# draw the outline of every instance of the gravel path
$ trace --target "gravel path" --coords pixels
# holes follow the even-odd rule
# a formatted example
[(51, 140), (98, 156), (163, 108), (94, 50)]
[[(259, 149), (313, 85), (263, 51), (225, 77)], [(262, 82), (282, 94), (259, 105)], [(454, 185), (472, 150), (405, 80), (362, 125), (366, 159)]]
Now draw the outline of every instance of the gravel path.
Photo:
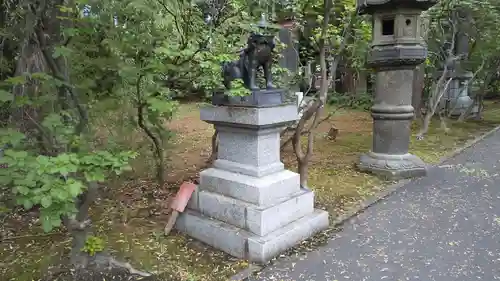
[(256, 277), (252, 277), (248, 281), (263, 281), (268, 280), (285, 281), (289, 280), (340, 281), (404, 281), (408, 280), (423, 281), (459, 281), (482, 280), (489, 281), (500, 280), (500, 130), (491, 135), (440, 166), (431, 168), (427, 177), (412, 181), (387, 198), (345, 223), (340, 231), (323, 247), (302, 257), (277, 262), (274, 266), (266, 268)]

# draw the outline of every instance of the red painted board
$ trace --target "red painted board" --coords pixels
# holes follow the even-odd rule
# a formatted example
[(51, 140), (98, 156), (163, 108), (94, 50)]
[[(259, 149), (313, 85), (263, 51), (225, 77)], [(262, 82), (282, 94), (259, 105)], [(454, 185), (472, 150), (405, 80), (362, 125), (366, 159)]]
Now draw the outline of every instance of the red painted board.
[(173, 201), (171, 205), (171, 208), (179, 212), (183, 212), (190, 198), (196, 187), (195, 183), (189, 182), (184, 182), (180, 187), (180, 188)]

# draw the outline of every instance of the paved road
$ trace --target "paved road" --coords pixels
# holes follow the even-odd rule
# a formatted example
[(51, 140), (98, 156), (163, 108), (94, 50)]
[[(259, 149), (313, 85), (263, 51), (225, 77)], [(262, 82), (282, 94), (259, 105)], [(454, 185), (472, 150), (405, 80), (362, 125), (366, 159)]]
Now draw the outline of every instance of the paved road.
[(461, 281), (482, 280), (489, 281), (500, 280), (500, 132), (497, 132), (440, 166), (431, 169), (428, 176), (409, 183), (385, 200), (369, 208), (346, 223), (343, 228), (326, 246), (308, 254), (304, 257), (286, 261), (281, 261), (271, 267), (265, 268), (258, 277), (252, 277), (250, 281), (276, 280), (281, 281), (292, 280), (337, 281), (404, 281), (408, 280), (423, 281)]

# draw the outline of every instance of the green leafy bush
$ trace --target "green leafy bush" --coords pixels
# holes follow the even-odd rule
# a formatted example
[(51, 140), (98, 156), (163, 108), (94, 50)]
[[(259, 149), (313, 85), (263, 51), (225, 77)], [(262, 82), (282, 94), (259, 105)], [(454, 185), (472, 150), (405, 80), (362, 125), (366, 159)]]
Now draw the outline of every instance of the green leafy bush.
[(346, 108), (360, 110), (364, 110), (369, 111), (373, 103), (373, 98), (371, 94), (367, 93), (359, 94), (355, 95), (343, 94), (334, 93), (334, 94), (329, 95), (329, 101), (328, 99), (329, 104), (342, 108)]
[(98, 237), (94, 236), (88, 236), (86, 242), (85, 240), (85, 245), (82, 250), (82, 251), (87, 253), (91, 256), (93, 256), (97, 253), (101, 252), (104, 250), (105, 246), (104, 240)]
[[(9, 129), (0, 129), (0, 142), (9, 146), (4, 151), (4, 155), (0, 159), (0, 163), (3, 167), (0, 171), (0, 185), (11, 187), (12, 193), (17, 204), (22, 206), (26, 209), (30, 209), (34, 206), (40, 206), (40, 221), (45, 232), (60, 226), (62, 217), (74, 217), (77, 212), (75, 202), (78, 196), (87, 190), (89, 182), (104, 182), (108, 173), (118, 174), (130, 168), (128, 161), (136, 156), (136, 152), (124, 151), (114, 154), (107, 151), (93, 151), (73, 153), (69, 152), (61, 153), (54, 156), (39, 155), (23, 149), (25, 137), (22, 133)], [(48, 121), (58, 120), (56, 118), (48, 118), (46, 124), (52, 124)]]

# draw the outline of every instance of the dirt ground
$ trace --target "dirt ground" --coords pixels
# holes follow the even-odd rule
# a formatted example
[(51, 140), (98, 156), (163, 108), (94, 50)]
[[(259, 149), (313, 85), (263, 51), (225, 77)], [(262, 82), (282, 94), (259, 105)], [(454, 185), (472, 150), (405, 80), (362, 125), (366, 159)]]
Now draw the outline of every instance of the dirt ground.
[(98, 271), (90, 270), (68, 271), (59, 274), (48, 276), (36, 281), (180, 281), (177, 279), (159, 279), (154, 276), (150, 276), (144, 277), (136, 275), (130, 275), (126, 270), (114, 269), (110, 269), (108, 270)]
[[(173, 130), (176, 136), (174, 143), (175, 156), (173, 155), (169, 162), (170, 168), (167, 174), (169, 184), (177, 184), (192, 177), (201, 169), (207, 167), (206, 161), (210, 155), (211, 147), (211, 137), (213, 133), (213, 126), (200, 120), (199, 115), (199, 104), (189, 104), (182, 107), (185, 108), (177, 118), (167, 125), (172, 130)], [(348, 112), (344, 110), (339, 110), (332, 118), (327, 121), (322, 123), (315, 131), (317, 144), (315, 151), (319, 152), (314, 154), (311, 163), (325, 163), (326, 160), (331, 160), (331, 155), (320, 153), (326, 149), (325, 145), (337, 147), (336, 142), (343, 146), (343, 139), (349, 140), (354, 135), (360, 135), (371, 136), (371, 118), (368, 112), (354, 111)], [(296, 164), (292, 148), (289, 145), (282, 154), (282, 158), (287, 165), (293, 169)], [(332, 126), (336, 127), (340, 133), (336, 141), (331, 141), (326, 139), (326, 135)], [(357, 156), (351, 158), (347, 158), (337, 159), (338, 163), (353, 161)], [(346, 147), (341, 147), (340, 150), (346, 150)]]
[[(162, 231), (167, 219), (169, 200), (183, 181), (195, 179), (200, 170), (206, 167), (211, 148), (212, 126), (198, 119), (200, 103), (189, 103), (180, 105), (179, 114), (167, 125), (174, 135), (166, 147), (168, 165), (165, 172), (167, 183), (163, 186), (158, 186), (153, 178), (154, 164), (150, 155), (148, 142), (138, 130), (133, 127), (126, 112), (102, 112), (95, 124), (96, 146), (105, 144), (138, 151), (142, 155), (132, 162), (133, 171), (112, 181), (104, 187), (101, 198), (92, 210), (94, 224), (92, 233), (106, 241), (106, 245), (116, 257), (130, 262), (134, 267), (156, 273), (160, 280), (213, 281), (224, 280), (249, 264), (245, 261), (233, 258), (174, 231), (170, 236), (164, 238)], [(371, 175), (359, 172), (353, 167), (360, 154), (369, 150), (371, 145), (372, 120), (369, 113), (349, 110), (337, 110), (329, 108), (335, 114), (315, 131), (315, 147), (310, 166), (308, 186), (315, 191), (317, 207), (327, 210), (333, 219), (369, 196), (383, 189), (386, 183)], [(65, 260), (71, 238), (64, 231), (48, 234), (43, 234), (36, 219), (36, 215), (24, 216), (13, 214), (4, 215), (0, 214), (0, 221), (4, 222), (0, 230), (0, 274), (9, 280), (30, 281), (57, 264)], [(450, 122), (451, 131), (446, 135), (434, 124), (424, 141), (411, 140), (411, 151), (429, 163), (433, 163), (466, 141), (500, 124), (500, 105), (488, 104), (484, 121), (460, 123)], [(297, 254), (327, 240), (328, 231), (310, 239), (300, 247), (291, 250), (286, 254)], [(291, 147), (287, 147), (281, 156), (288, 169), (296, 170), (295, 158)], [(333, 125), (340, 131), (335, 141), (325, 136)], [(151, 193), (151, 199), (143, 195)]]

